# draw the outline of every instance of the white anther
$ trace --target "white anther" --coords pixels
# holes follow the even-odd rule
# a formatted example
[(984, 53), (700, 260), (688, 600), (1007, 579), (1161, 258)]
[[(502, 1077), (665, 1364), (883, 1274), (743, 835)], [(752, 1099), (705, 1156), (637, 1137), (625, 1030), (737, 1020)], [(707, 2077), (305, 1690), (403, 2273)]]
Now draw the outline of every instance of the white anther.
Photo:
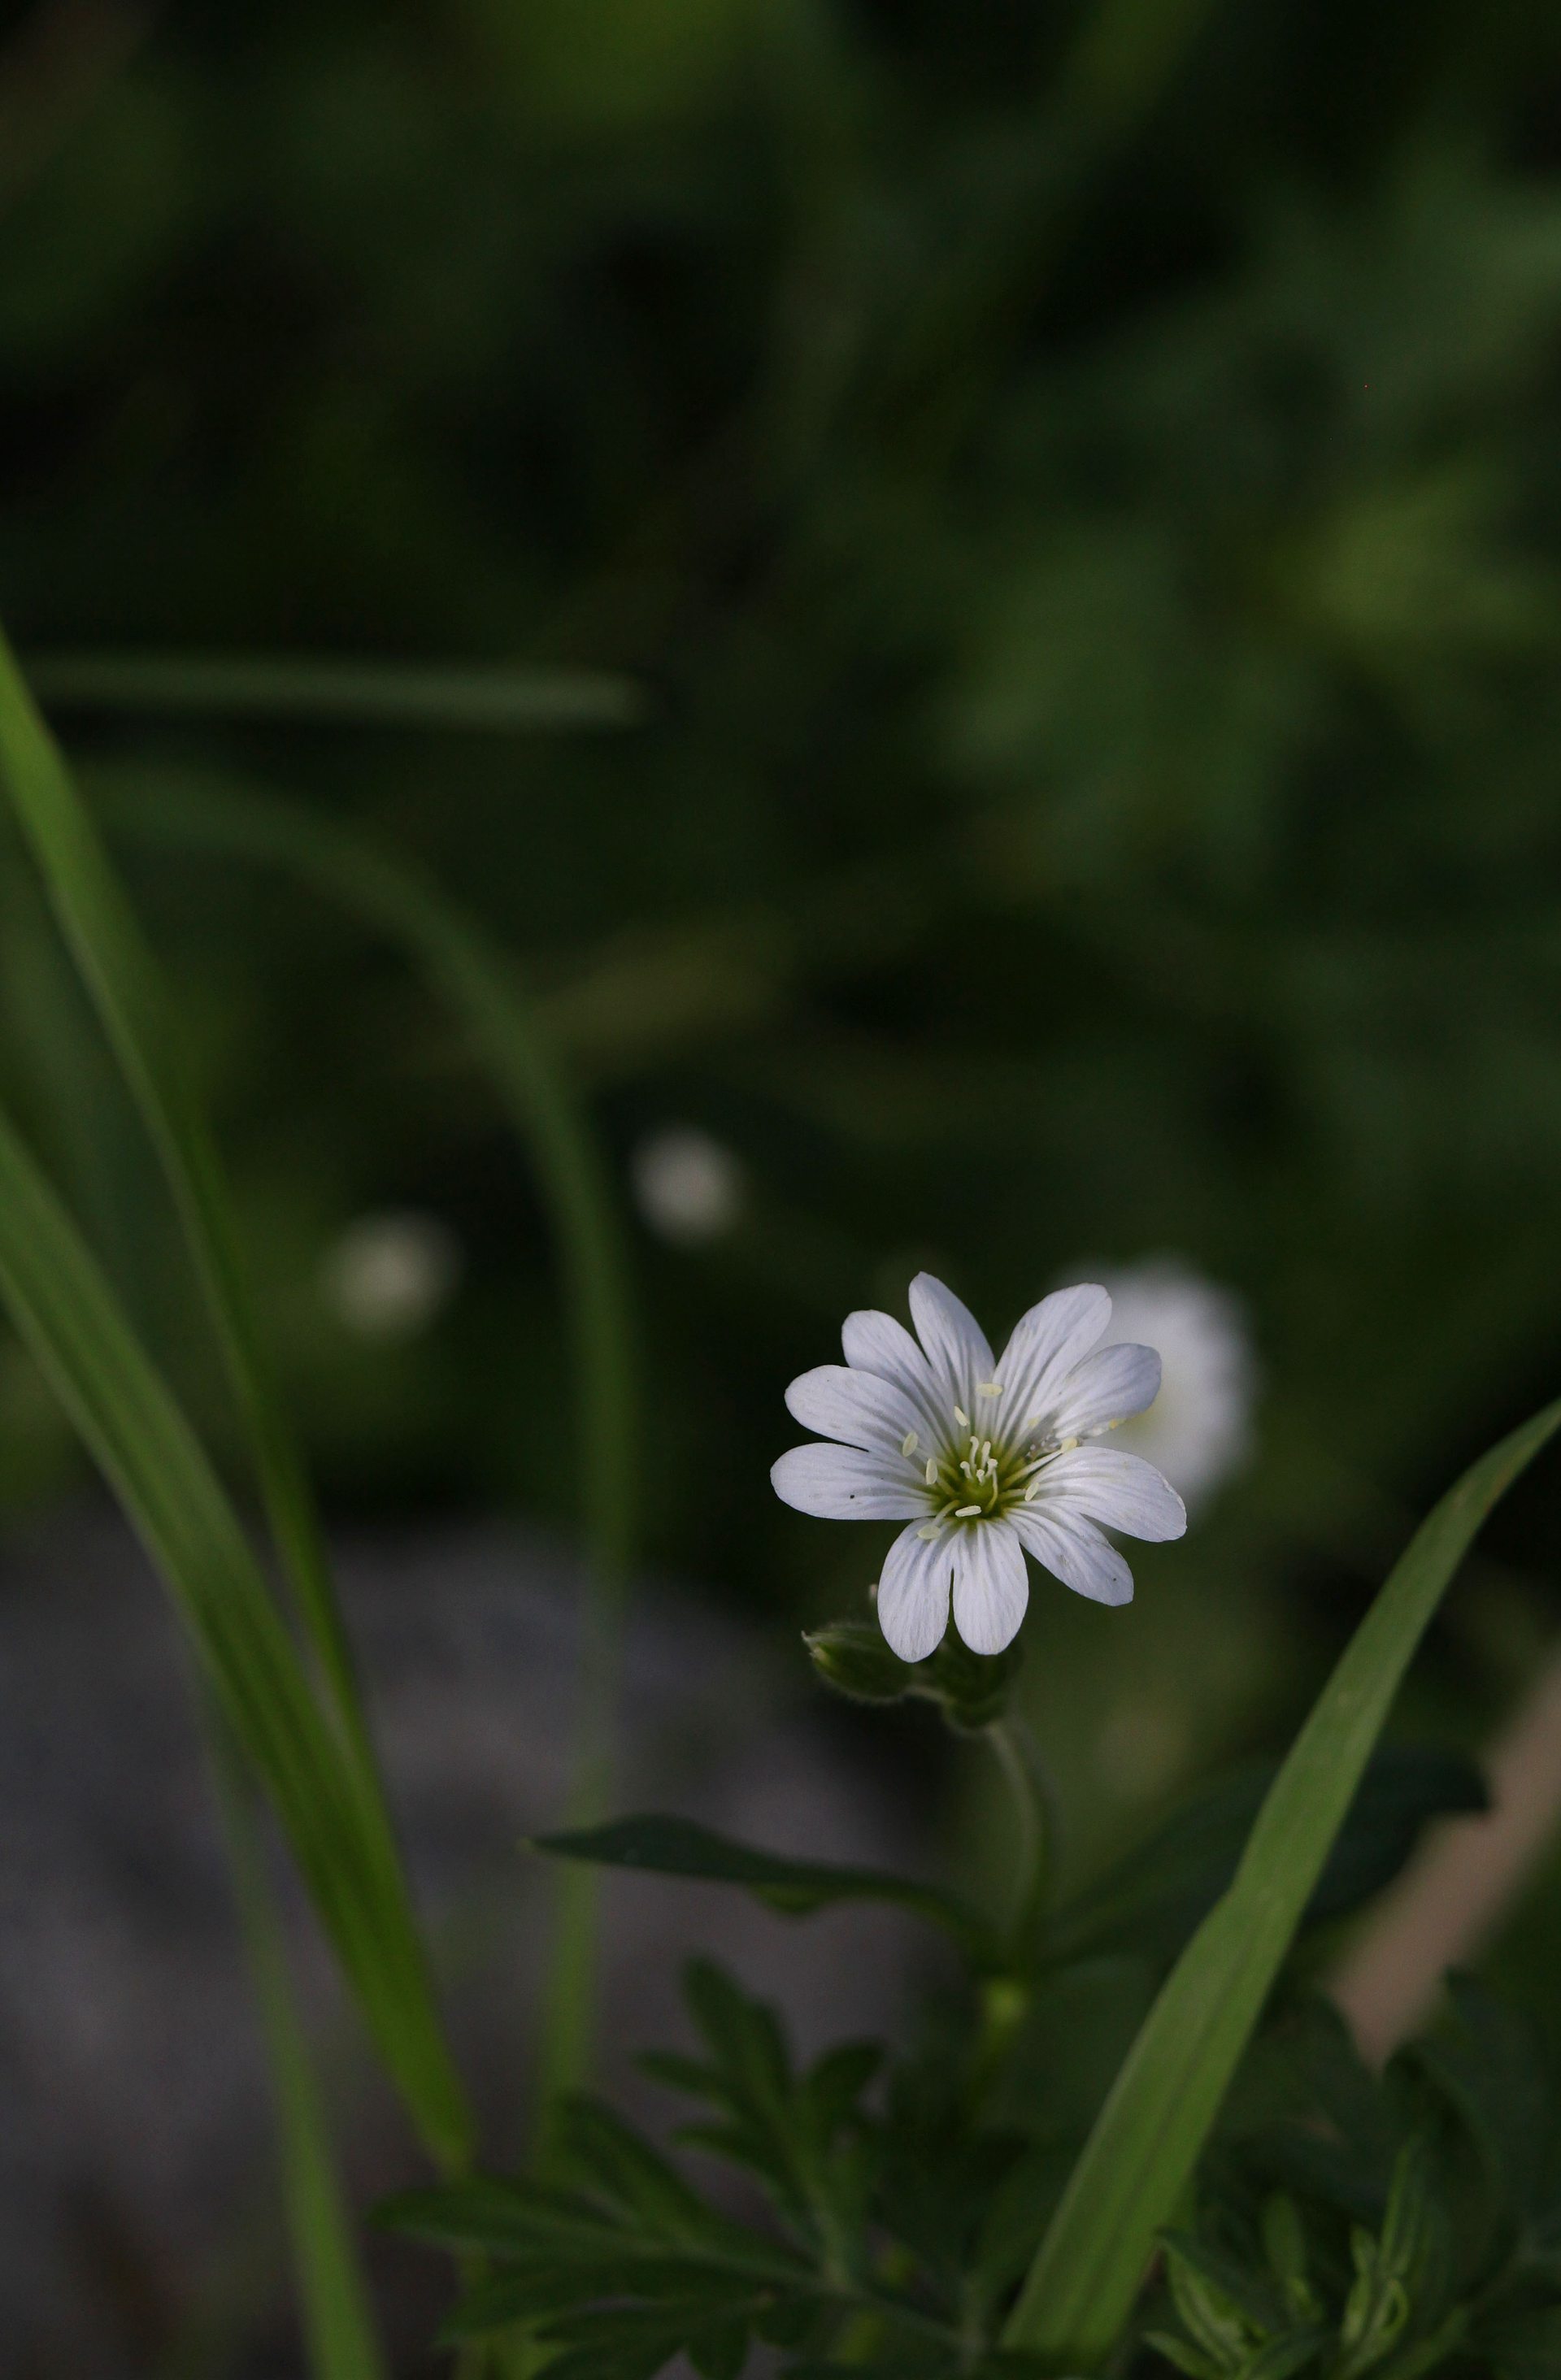
[(916, 1431), (912, 1430), (907, 1433), (901, 1443), (902, 1457), (909, 1458), (917, 1450), (919, 1441)]
[(957, 1403), (953, 1408), (954, 1417), (961, 1429), (967, 1429), (970, 1425), (970, 1418), (967, 1413)]
[(1076, 1450), (1081, 1442), (1080, 1439), (1077, 1437), (1070, 1437), (1060, 1441), (1058, 1451), (1065, 1452)]
[(962, 1519), (980, 1516), (983, 1508), (978, 1504), (956, 1508), (955, 1517)]
[(1002, 1383), (994, 1379), (991, 1381), (978, 1384), (977, 1395), (983, 1398), (993, 1398), (1002, 1394)]
[(932, 1486), (936, 1485), (937, 1475), (937, 1466), (933, 1458), (928, 1457), (925, 1468), (925, 1480), (927, 1485)]
[(1043, 1483), (1037, 1479), (1031, 1481), (1025, 1490), (1023, 1501), (1027, 1504), (1031, 1503), (1040, 1492)]
[(940, 1523), (935, 1521), (921, 1527), (917, 1533), (920, 1540), (931, 1542), (940, 1535)]
[(991, 1457), (992, 1442), (989, 1439), (983, 1441), (982, 1448), (982, 1461), (984, 1465)]

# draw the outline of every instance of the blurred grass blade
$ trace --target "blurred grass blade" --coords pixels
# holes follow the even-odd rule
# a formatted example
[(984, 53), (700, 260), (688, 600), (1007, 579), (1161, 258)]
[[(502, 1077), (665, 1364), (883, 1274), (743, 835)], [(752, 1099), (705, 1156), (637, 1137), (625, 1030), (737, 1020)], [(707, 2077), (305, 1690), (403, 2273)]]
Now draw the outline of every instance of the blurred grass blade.
[(235, 1513), (188, 1422), (131, 1330), (107, 1281), (6, 1117), (0, 1113), (0, 1295), (168, 1584), (226, 1724), (274, 1803), (319, 1914), (382, 2054), (430, 2150), (446, 2168), (461, 2168), (470, 2152), (470, 2119), (443, 2035), (396, 1849), (379, 1797), (322, 1709)]
[(562, 1859), (649, 1873), (737, 1885), (781, 1913), (803, 1915), (846, 1901), (869, 1900), (894, 1904), (925, 1918), (955, 1937), (968, 1955), (985, 1966), (1001, 1963), (1002, 1945), (976, 1911), (950, 1892), (884, 1871), (793, 1858), (761, 1851), (681, 1817), (647, 1814), (616, 1820), (603, 1826), (533, 1838), (533, 1849)]
[(1407, 1668), (1441, 1597), (1487, 1512), (1561, 1423), (1559, 1400), (1498, 1444), (1466, 1473), (1421, 1526), (1348, 1645), (1264, 1800), (1231, 1888), (1201, 1925), (1157, 1998), (1089, 2138), (1008, 2323), (1004, 2343), (1056, 2361), (1059, 2369), (1096, 2369), (1112, 2349), (1128, 2317), (1162, 2228), (1172, 2220), (1235, 2069), (1318, 1880)]
[[(140, 837), (285, 867), (408, 953), (433, 993), (456, 1016), (512, 1121), (534, 1171), (557, 1249), (571, 1336), (579, 1484), (589, 1591), (583, 1631), (579, 1731), (567, 1816), (576, 1828), (604, 1817), (608, 1804), (624, 1599), (633, 1541), (638, 1425), (627, 1257), (610, 1188), (591, 1132), (507, 955), (414, 872), (287, 801), (225, 791), (219, 799), (152, 792), (113, 806), (112, 823)], [(543, 2096), (549, 2100), (584, 2082), (589, 2060), (597, 1880), (582, 1866), (565, 1879), (543, 2033)]]
[(649, 710), (645, 692), (634, 681), (604, 672), (521, 667), (448, 668), (294, 657), (78, 652), (29, 656), (25, 674), (46, 707), (503, 733), (627, 727), (642, 722)]
[(348, 2209), (337, 2178), (329, 2132), (289, 1974), (286, 1947), (268, 1880), (255, 1799), (226, 1729), (213, 1712), (207, 1720), (212, 1764), (235, 1893), (270, 2070), (281, 2180), (303, 2328), (314, 2380), (387, 2380)]
[(157, 965), (64, 763), (0, 635), (0, 773), (40, 869), (52, 906), (157, 1148), (172, 1189), (252, 1447), (267, 1513), (345, 1731), (369, 1780), (375, 1773), (346, 1633), (340, 1619), (309, 1481), (280, 1400), (271, 1385), (220, 1160), (184, 1059), (180, 1034)]

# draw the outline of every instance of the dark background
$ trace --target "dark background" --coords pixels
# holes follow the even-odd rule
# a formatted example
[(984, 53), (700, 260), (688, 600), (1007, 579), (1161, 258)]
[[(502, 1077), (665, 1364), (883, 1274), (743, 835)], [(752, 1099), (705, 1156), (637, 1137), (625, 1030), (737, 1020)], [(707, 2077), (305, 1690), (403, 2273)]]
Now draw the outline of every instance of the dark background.
[[(21, 655), (190, 650), (605, 668), (643, 689), (637, 724), (523, 735), (55, 713), (90, 792), (278, 790), (419, 861), (514, 951), (596, 1120), (625, 1200), (646, 1135), (692, 1125), (734, 1153), (743, 1194), (729, 1231), (681, 1246), (632, 1220), (645, 1374), (646, 1559), (762, 1624), (782, 1665), (798, 1622), (859, 1602), (879, 1548), (780, 1509), (766, 1486), (791, 1374), (833, 1355), (839, 1317), (932, 1266), (1001, 1331), (1057, 1278), (1170, 1255), (1240, 1294), (1262, 1369), (1254, 1454), (1180, 1546), (1144, 1553), (1129, 1615), (1035, 1593), (1029, 1690), (1073, 1800), (1080, 1860), (1178, 1780), (1283, 1738), (1413, 1520), (1453, 1474), (1561, 1378), (1561, 28), (1544, 6), (1115, 0), (1093, 11), (1013, 0), (463, 0), (155, 10), (59, 0), (10, 14), (0, 62), (0, 589)], [(546, 1221), (490, 1093), (396, 959), (279, 877), (125, 840), (122, 858), (179, 994), (237, 1186), (274, 1347), (335, 1519), (412, 1525), (506, 1512), (568, 1530), (577, 1463)], [(188, 1386), (206, 1378), (151, 1167), (105, 1072), (83, 1083), (74, 1137), (40, 1096), (63, 978), (18, 893), (5, 938), (1, 1075)], [(1433, 1636), (1404, 1724), (1477, 1741), (1503, 1713), (1555, 1624), (1561, 1492), (1554, 1462), (1512, 1500)], [(439, 1219), (464, 1258), (455, 1294), (421, 1331), (366, 1340), (323, 1293), (322, 1264), (355, 1217), (407, 1208)], [(31, 1522), (88, 1486), (62, 1420), (11, 1342), (0, 1342), (0, 1497)], [(1541, 1894), (1508, 1954), (1538, 1993), (1553, 1925)]]

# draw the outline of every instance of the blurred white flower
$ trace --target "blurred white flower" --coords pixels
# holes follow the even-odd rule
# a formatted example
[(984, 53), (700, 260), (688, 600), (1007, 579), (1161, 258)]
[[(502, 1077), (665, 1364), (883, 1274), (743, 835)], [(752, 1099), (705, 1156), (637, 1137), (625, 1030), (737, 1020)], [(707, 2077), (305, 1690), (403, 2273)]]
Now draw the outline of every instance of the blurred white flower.
[(647, 1223), (664, 1238), (690, 1245), (721, 1235), (734, 1224), (743, 1198), (741, 1169), (731, 1152), (710, 1135), (691, 1126), (661, 1129), (641, 1141), (632, 1152), (629, 1172), (636, 1201)]
[(799, 1511), (829, 1518), (908, 1520), (884, 1561), (876, 1602), (888, 1645), (907, 1662), (927, 1658), (944, 1638), (951, 1605), (958, 1635), (978, 1653), (999, 1653), (1016, 1635), (1028, 1603), (1027, 1553), (1076, 1592), (1110, 1606), (1131, 1599), (1132, 1574), (1100, 1524), (1153, 1542), (1180, 1536), (1187, 1524), (1180, 1498), (1145, 1460), (1094, 1441), (1152, 1403), (1160, 1383), (1160, 1358), (1150, 1346), (1103, 1343), (1112, 1305), (1104, 1289), (1087, 1283), (1055, 1293), (1022, 1316), (999, 1358), (963, 1304), (929, 1273), (912, 1281), (909, 1300), (920, 1344), (888, 1314), (855, 1312), (843, 1326), (845, 1366), (823, 1366), (793, 1380), (786, 1399), (793, 1418), (823, 1438), (782, 1455), (771, 1471), (777, 1495)]
[(1204, 1500), (1243, 1465), (1250, 1449), (1256, 1372), (1250, 1332), (1241, 1303), (1234, 1293), (1171, 1257), (1104, 1275), (1114, 1304), (1107, 1340), (1144, 1340), (1159, 1348), (1163, 1367), (1162, 1390), (1152, 1408), (1125, 1425), (1117, 1440), (1155, 1464), (1190, 1502)]
[(340, 1322), (361, 1337), (386, 1341), (408, 1338), (428, 1326), (451, 1297), (462, 1269), (462, 1253), (454, 1233), (435, 1217), (414, 1209), (367, 1214), (348, 1224), (324, 1254), (321, 1269), (321, 1293)]

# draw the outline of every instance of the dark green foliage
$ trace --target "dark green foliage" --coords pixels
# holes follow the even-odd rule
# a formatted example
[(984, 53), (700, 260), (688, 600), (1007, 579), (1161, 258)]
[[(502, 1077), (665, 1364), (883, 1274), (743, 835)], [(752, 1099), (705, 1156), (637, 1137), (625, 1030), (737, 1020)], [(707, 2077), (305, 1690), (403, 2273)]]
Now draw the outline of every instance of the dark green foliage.
[(693, 1821), (649, 1813), (611, 1822), (597, 1828), (534, 1839), (533, 1848), (549, 1854), (616, 1867), (740, 1885), (778, 1912), (800, 1916), (844, 1900), (886, 1900), (920, 1913), (953, 1935), (980, 1961), (992, 1964), (999, 1954), (992, 1932), (979, 1914), (952, 1893), (884, 1872), (788, 1858), (747, 1847)]
[[(756, 2184), (768, 2207), (759, 2223), (728, 2213), (729, 2186), (709, 2197), (661, 2152), (590, 2099), (570, 2105), (546, 2180), (480, 2180), (406, 2194), (380, 2211), (390, 2228), (484, 2264), (445, 2328), (451, 2340), (521, 2326), (550, 2353), (550, 2380), (649, 2380), (682, 2353), (707, 2380), (736, 2380), (754, 2342), (779, 2349), (787, 2380), (818, 2380), (864, 2367), (912, 2380), (1040, 2380), (1047, 2366), (993, 2342), (1141, 2005), (1116, 1969), (1092, 1961), (1038, 1985), (1026, 2038), (971, 2004), (933, 2010), (918, 2048), (888, 2058), (873, 2045), (845, 2044), (800, 2071), (771, 2011), (714, 1966), (696, 1961), (686, 1980), (699, 2050), (645, 2058), (649, 2073), (701, 2106), (677, 2140)], [(1250, 2052), (1201, 2176), (1196, 2226), (1171, 2233), (1135, 2325), (1143, 2374), (1168, 2363), (1196, 2380), (1555, 2380), (1561, 2356), (1561, 2102), (1536, 2041), (1523, 2022), (1470, 1984), (1458, 1983), (1448, 2027), (1399, 2056), (1380, 2082), (1360, 2066), (1337, 2018), (1320, 2002), (1284, 2010)]]
[(1163, 2312), (1149, 2316), (1151, 2342), (1192, 2380), (1271, 2380), (1302, 2371), (1335, 2380), (1409, 2380), (1423, 2373), (1530, 2380), (1554, 2370), (1561, 2338), (1561, 2097), (1537, 2040), (1526, 2024), (1470, 1981), (1455, 1984), (1453, 2018), (1445, 2029), (1399, 2054), (1379, 2082), (1360, 2065), (1337, 2019), (1320, 2004), (1294, 2010), (1253, 2049), (1206, 2166), (1196, 2231), (1167, 2235)]
[(685, 1984), (701, 2054), (647, 2056), (646, 2070), (703, 2107), (677, 2138), (757, 2183), (771, 2210), (764, 2228), (734, 2220), (695, 2190), (665, 2157), (593, 2101), (578, 2099), (565, 2112), (546, 2182), (485, 2180), (408, 2194), (383, 2208), (380, 2219), (404, 2233), (486, 2260), (488, 2276), (467, 2291), (446, 2327), (452, 2339), (524, 2325), (556, 2355), (545, 2367), (555, 2380), (645, 2380), (681, 2352), (707, 2380), (736, 2380), (753, 2339), (781, 2348), (791, 2380), (823, 2380), (838, 2350), (919, 2380), (950, 2380), (979, 2368), (991, 2380), (1022, 2380), (1040, 2370), (1030, 2359), (982, 2349), (982, 2294), (965, 2278), (973, 2241), (994, 2183), (1017, 2154), (1012, 2138), (976, 2131), (959, 2110), (967, 2060), (944, 2054), (896, 2067), (876, 2111), (867, 2097), (884, 2058), (875, 2045), (843, 2045), (799, 2072), (774, 2014), (711, 1963), (694, 1962)]
[[(1094, 1954), (1130, 1953), (1169, 1962), (1232, 1879), (1254, 1818), (1276, 1770), (1269, 1764), (1256, 1764), (1197, 1795), (1054, 1919), (1045, 1937), (1048, 1956), (1070, 1959)], [(1409, 1855), (1421, 1828), (1435, 1817), (1481, 1810), (1488, 1803), (1483, 1780), (1472, 1764), (1460, 1756), (1425, 1747), (1386, 1746), (1374, 1754), (1309, 1907), (1306, 1923), (1313, 1925), (1347, 1914), (1390, 1881)]]
[[(1168, 1966), (1229, 1882), (1274, 1769), (1256, 1765), (1204, 1790), (1079, 1897), (1019, 1940), (1006, 1943), (977, 1910), (947, 1889), (882, 1871), (797, 1859), (756, 1849), (679, 1816), (642, 1813), (590, 1828), (533, 1839), (532, 1848), (554, 1856), (739, 1886), (782, 1914), (803, 1915), (845, 1900), (883, 1900), (925, 1918), (952, 1937), (976, 1970), (1028, 1972), (1036, 1955), (1048, 1966), (1116, 1956), (1140, 1960), (1157, 1970)], [(1390, 1746), (1374, 1755), (1308, 1912), (1309, 1925), (1346, 1914), (1392, 1879), (1408, 1856), (1422, 1826), (1434, 1817), (1483, 1808), (1486, 1795), (1478, 1771), (1463, 1757), (1420, 1747)], [(960, 1729), (976, 1725), (972, 1713), (999, 1702), (1017, 1662), (1006, 1656), (986, 1661), (949, 1639), (932, 1660), (912, 1670), (885, 1652), (902, 1682), (898, 1694), (932, 1700)], [(872, 1623), (839, 1622), (808, 1639), (817, 1664), (820, 1639), (827, 1642), (831, 1682), (859, 1699), (889, 1700), (887, 1693), (863, 1690), (892, 1682), (876, 1662), (882, 1638)]]

